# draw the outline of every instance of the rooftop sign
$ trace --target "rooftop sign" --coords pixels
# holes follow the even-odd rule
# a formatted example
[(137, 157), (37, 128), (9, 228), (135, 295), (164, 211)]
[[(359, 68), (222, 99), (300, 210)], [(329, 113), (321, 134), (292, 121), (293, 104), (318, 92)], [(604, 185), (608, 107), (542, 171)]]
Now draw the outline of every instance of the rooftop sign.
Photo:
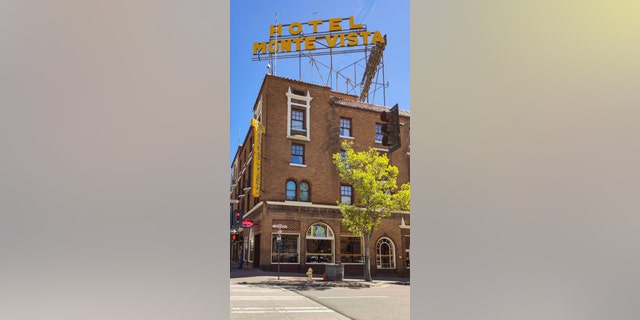
[(385, 40), (382, 34), (378, 30), (371, 32), (366, 30), (364, 24), (355, 23), (353, 15), (347, 18), (333, 18), (326, 20), (312, 20), (305, 22), (293, 22), (289, 24), (284, 24), (270, 25), (269, 30), (269, 41), (253, 42), (253, 55), (271, 54), (304, 51), (310, 51), (322, 49), (345, 48), (364, 45), (384, 44)]

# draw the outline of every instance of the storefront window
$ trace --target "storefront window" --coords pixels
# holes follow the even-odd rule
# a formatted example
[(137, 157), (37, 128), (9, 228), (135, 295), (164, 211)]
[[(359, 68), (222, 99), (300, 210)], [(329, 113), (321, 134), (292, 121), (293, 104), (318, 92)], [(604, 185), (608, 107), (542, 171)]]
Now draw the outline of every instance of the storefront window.
[(334, 244), (334, 235), (331, 229), (326, 224), (318, 223), (313, 225), (307, 230), (306, 239), (306, 263), (334, 263), (334, 258), (333, 252)]
[(247, 251), (244, 256), (247, 257), (247, 261), (249, 261), (253, 262), (254, 258), (254, 236), (253, 229), (250, 229), (249, 232), (248, 241), (245, 241), (245, 244)]
[(280, 241), (278, 241), (278, 234), (272, 234), (272, 242), (271, 263), (278, 263), (279, 260), (281, 264), (282, 263), (299, 263), (299, 234), (280, 234)]
[(341, 263), (363, 263), (362, 244), (362, 238), (354, 236), (340, 236), (340, 259)]

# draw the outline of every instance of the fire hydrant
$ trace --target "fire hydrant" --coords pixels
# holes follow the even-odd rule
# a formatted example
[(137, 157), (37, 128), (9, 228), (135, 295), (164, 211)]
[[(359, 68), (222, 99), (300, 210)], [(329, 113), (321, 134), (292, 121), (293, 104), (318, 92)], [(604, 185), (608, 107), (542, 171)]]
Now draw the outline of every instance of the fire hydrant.
[(313, 275), (313, 270), (312, 268), (308, 268), (307, 273), (306, 271), (307, 278), (308, 276), (307, 281), (313, 281), (312, 277)]

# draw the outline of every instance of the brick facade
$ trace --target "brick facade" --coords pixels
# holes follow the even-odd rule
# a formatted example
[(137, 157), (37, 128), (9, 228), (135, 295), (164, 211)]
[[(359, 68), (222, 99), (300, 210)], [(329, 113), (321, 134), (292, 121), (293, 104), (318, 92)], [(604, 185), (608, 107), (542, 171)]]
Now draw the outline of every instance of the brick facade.
[[(232, 248), (232, 260), (236, 257), (237, 251), (242, 249), (249, 266), (270, 270), (277, 268), (277, 263), (272, 263), (272, 238), (278, 231), (273, 225), (282, 224), (288, 227), (282, 230), (290, 252), (297, 238), (297, 259), (290, 253), (286, 258), (294, 262), (280, 262), (281, 271), (305, 272), (311, 266), (316, 274), (324, 271), (324, 263), (308, 262), (316, 256), (307, 255), (307, 241), (320, 243), (325, 252), (328, 244), (324, 239), (307, 240), (307, 232), (312, 225), (328, 226), (333, 234), (332, 249), (332, 262), (341, 262), (341, 238), (349, 233), (341, 224), (341, 215), (336, 204), (340, 199), (341, 180), (332, 162), (332, 154), (340, 152), (340, 142), (347, 139), (354, 142), (354, 149), (359, 152), (372, 147), (383, 151), (387, 148), (375, 140), (375, 124), (380, 122), (380, 112), (389, 108), (358, 102), (356, 96), (333, 92), (330, 88), (274, 76), (266, 75), (254, 106), (255, 116), (267, 128), (262, 140), (261, 174), (262, 178), (260, 198), (254, 198), (251, 191), (253, 130), (249, 130), (242, 145), (238, 148), (232, 164), (231, 199), (238, 199), (239, 203), (233, 205), (233, 209), (243, 210), (246, 219), (255, 221), (254, 228), (241, 230), (245, 242), (231, 245), (244, 247)], [(371, 275), (391, 275), (408, 276), (406, 251), (408, 244), (410, 216), (408, 212), (399, 212), (386, 219), (371, 238)], [(401, 147), (390, 155), (390, 163), (399, 168), (398, 185), (409, 181), (410, 156), (409, 151), (409, 113), (401, 109), (400, 113), (401, 131)], [(376, 263), (376, 241), (382, 237), (387, 237), (395, 248), (394, 260), (395, 266), (389, 269), (378, 269)], [(304, 147), (304, 165), (292, 164), (292, 144)], [(299, 111), (298, 116), (303, 116), (304, 130), (292, 130), (290, 107)], [(340, 118), (351, 119), (351, 138), (340, 137)], [(297, 186), (296, 200), (286, 200), (287, 180), (293, 180)], [(362, 264), (345, 264), (345, 274), (362, 274)], [(309, 187), (309, 199), (302, 201), (299, 188), (304, 181)]]

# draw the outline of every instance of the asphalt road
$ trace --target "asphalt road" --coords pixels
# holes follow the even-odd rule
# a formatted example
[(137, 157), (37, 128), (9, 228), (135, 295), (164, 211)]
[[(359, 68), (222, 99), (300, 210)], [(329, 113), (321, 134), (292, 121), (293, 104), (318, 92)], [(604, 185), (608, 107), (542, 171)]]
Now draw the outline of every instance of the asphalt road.
[(231, 320), (258, 319), (365, 319), (369, 320), (384, 319), (410, 319), (410, 289), (408, 278), (401, 282), (397, 279), (377, 280), (366, 282), (356, 279), (345, 279), (345, 281), (324, 281), (315, 275), (312, 282), (299, 274), (277, 274), (248, 269), (232, 269), (230, 283)]
[(311, 289), (294, 291), (324, 306), (349, 317), (351, 319), (383, 320), (390, 319), (410, 319), (410, 288), (408, 285), (388, 284), (382, 284), (367, 288), (339, 287), (330, 287), (324, 290)]

